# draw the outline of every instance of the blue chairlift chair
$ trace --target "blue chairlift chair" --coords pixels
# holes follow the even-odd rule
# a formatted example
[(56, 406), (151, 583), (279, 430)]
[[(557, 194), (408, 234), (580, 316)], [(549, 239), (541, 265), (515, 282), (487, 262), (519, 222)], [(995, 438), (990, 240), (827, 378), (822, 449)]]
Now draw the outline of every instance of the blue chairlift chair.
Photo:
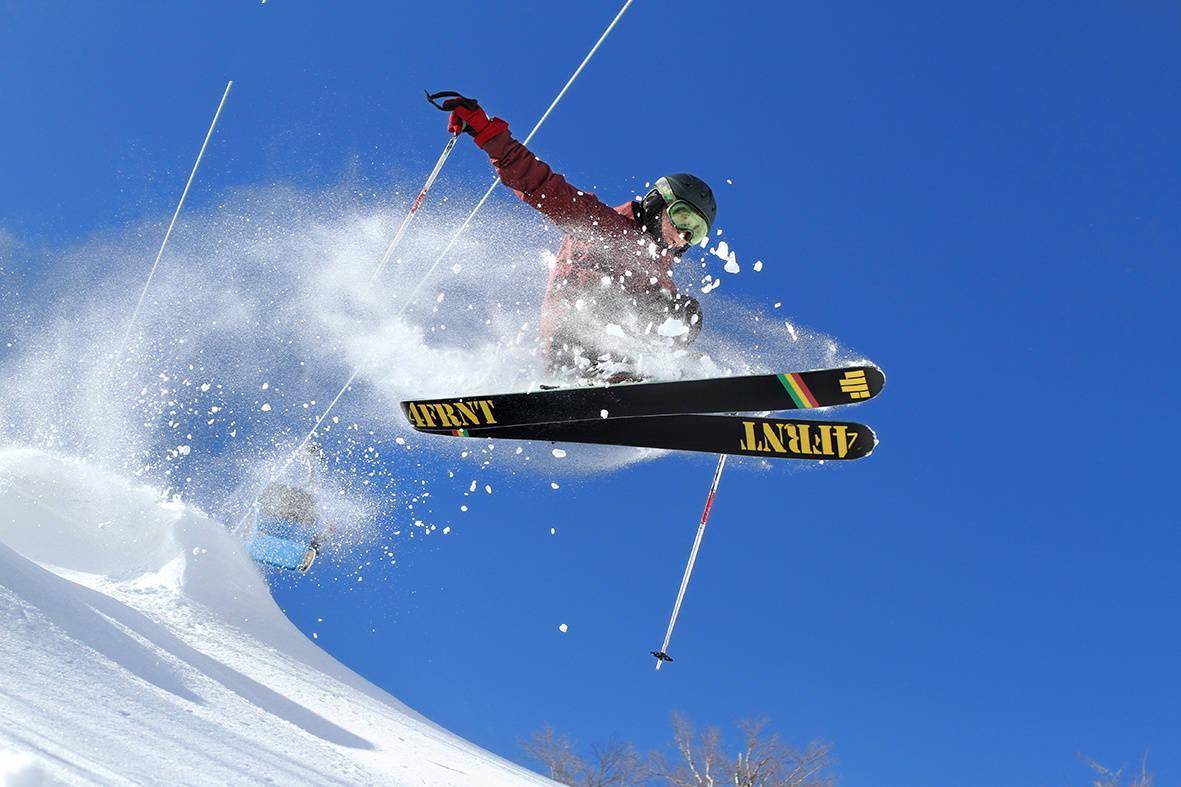
[(288, 485), (276, 483), (267, 487), (254, 508), (254, 528), (247, 552), (257, 562), (280, 569), (305, 572), (309, 569), (320, 551), (323, 531), (319, 523), (320, 515), (314, 497), (307, 491)]

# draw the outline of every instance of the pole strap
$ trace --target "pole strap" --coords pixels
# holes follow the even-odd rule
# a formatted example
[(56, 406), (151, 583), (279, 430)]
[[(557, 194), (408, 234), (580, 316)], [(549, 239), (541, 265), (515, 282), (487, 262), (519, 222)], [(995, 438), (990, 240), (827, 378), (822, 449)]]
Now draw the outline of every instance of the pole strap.
[(426, 100), (438, 109), (442, 111), (452, 111), (437, 101), (438, 99), (451, 97), (459, 99), (459, 103), (467, 109), (472, 110), (479, 108), (478, 100), (466, 97), (455, 91), (442, 91), (433, 93), (423, 90), (426, 95)]

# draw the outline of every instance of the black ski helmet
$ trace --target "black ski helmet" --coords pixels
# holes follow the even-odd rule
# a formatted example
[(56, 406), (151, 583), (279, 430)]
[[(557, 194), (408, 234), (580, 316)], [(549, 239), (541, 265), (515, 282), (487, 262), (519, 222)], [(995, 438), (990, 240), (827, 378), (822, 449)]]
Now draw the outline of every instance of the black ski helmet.
[(717, 208), (713, 192), (705, 182), (692, 174), (684, 173), (678, 173), (665, 176), (657, 181), (657, 185), (645, 198), (646, 207), (653, 200), (658, 199), (666, 204), (661, 207), (666, 207), (669, 201), (662, 196), (659, 186), (663, 180), (676, 199), (689, 203), (693, 207), (706, 219), (708, 225), (712, 228), (716, 216)]

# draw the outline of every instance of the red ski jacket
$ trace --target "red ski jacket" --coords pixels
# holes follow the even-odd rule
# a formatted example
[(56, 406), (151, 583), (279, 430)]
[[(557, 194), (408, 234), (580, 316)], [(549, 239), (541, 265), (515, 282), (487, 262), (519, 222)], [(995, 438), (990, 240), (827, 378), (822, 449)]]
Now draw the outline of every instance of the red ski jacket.
[[(578, 354), (595, 361), (600, 355), (593, 338), (608, 322), (619, 322), (621, 310), (640, 317), (631, 330), (638, 335), (650, 334), (675, 310), (684, 305), (670, 274), (674, 256), (640, 227), (636, 202), (612, 208), (591, 193), (578, 190), (506, 132), (486, 141), (484, 148), (503, 183), (546, 216), (566, 234), (550, 273), (542, 308), (540, 331), (543, 351), (552, 370), (574, 366)], [(681, 340), (691, 342), (699, 330), (699, 315), (694, 330)]]

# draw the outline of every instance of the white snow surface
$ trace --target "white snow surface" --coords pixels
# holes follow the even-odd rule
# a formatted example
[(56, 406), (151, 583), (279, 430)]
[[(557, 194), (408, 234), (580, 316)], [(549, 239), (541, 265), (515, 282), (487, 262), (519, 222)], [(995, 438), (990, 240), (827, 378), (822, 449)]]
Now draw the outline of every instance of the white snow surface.
[(76, 459), (27, 448), (0, 448), (0, 784), (151, 783), (218, 784), (234, 783), (452, 785), (553, 784), (441, 729), (339, 663), (304, 637), (279, 609), (239, 541), (201, 511)]

